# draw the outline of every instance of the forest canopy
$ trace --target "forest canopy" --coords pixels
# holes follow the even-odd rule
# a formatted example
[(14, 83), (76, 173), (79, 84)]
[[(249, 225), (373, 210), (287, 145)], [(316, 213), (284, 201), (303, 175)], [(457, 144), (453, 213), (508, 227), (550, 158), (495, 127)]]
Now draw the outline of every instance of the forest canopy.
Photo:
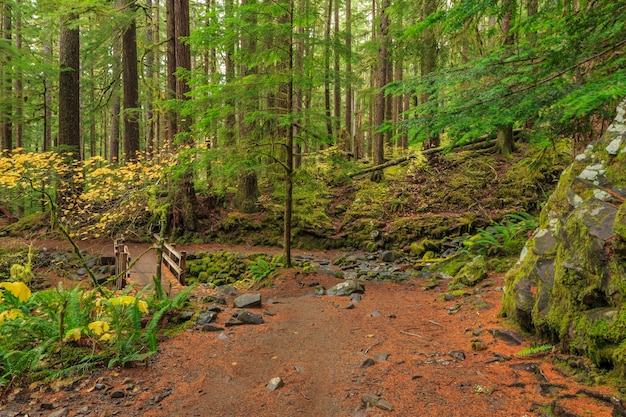
[[(209, 0), (203, 1), (5, 0), (1, 7), (0, 146), (6, 156), (62, 150), (65, 165), (96, 157), (95, 167), (141, 164), (156, 165), (175, 156), (154, 195), (167, 194), (170, 226), (175, 231), (195, 231), (194, 208), (198, 191), (221, 197), (235, 191), (235, 204), (240, 211), (256, 211), (262, 186), (281, 184), (286, 230), (290, 225), (294, 174), (304, 167), (314, 167), (329, 148), (343, 159), (381, 167), (392, 158), (412, 156), (419, 149), (451, 147), (492, 137), (500, 154), (510, 156), (520, 138), (543, 147), (562, 137), (573, 138), (573, 154), (599, 135), (611, 120), (617, 100), (625, 96), (626, 3), (606, 0), (560, 2), (541, 0), (464, 0), (460, 1), (354, 0)], [(51, 186), (58, 204), (69, 204), (76, 190), (60, 193), (55, 184), (78, 186), (66, 169), (51, 175), (40, 190)], [(2, 193), (0, 205), (10, 205), (13, 211), (34, 210), (15, 203), (14, 193)], [(382, 169), (371, 169), (372, 180), (382, 180)]]

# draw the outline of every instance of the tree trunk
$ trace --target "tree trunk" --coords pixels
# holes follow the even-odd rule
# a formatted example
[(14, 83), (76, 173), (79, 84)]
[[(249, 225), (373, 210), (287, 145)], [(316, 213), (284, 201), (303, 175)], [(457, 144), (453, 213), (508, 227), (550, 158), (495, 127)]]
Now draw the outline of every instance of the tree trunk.
[[(80, 120), (80, 38), (77, 23), (78, 16), (74, 13), (62, 17), (60, 32), (59, 51), (60, 71), (59, 75), (58, 110), (58, 143), (62, 157), (69, 168), (73, 167), (74, 163), (80, 160), (81, 151), (80, 146), (80, 135), (81, 129)], [(73, 169), (68, 169), (61, 179), (57, 187), (56, 202), (60, 209), (67, 208), (75, 199), (79, 192), (80, 185), (74, 182)]]
[[(154, 68), (153, 70), (154, 62), (154, 26), (152, 23), (153, 19), (153, 7), (152, 0), (146, 0), (146, 37), (147, 49), (145, 55), (145, 77), (151, 85), (153, 84)], [(146, 150), (146, 156), (148, 160), (152, 159), (156, 148), (155, 145), (155, 126), (152, 101), (153, 103), (153, 98), (151, 94), (147, 94), (145, 105), (146, 113), (145, 138)]]
[(330, 43), (330, 39), (333, 5), (333, 0), (328, 0), (325, 28), (324, 64), (324, 99), (326, 122), (326, 127), (329, 143), (333, 136), (333, 129), (331, 115), (332, 115), (331, 108), (330, 77), (330, 56), (331, 52)]
[[(166, 25), (167, 47), (167, 91), (166, 96), (168, 100), (176, 99), (176, 41), (174, 7), (175, 0), (166, 0)], [(168, 110), (166, 114), (166, 139), (168, 149), (173, 145), (175, 136), (178, 132), (177, 121), (177, 116), (175, 110)]]
[[(140, 116), (139, 101), (138, 76), (136, 32), (136, 20), (134, 16), (129, 25), (124, 31), (122, 40), (123, 44), (122, 50), (123, 80), (123, 89), (124, 97), (123, 101), (124, 109), (123, 113), (124, 129), (123, 141), (125, 161), (129, 162), (137, 160), (139, 149), (139, 120)], [(127, 13), (135, 14), (136, 0), (125, 0), (125, 4), (127, 8)]]
[(81, 130), (80, 121), (80, 70), (79, 65), (80, 57), (79, 31), (76, 21), (79, 17), (73, 13), (63, 18), (61, 26), (59, 48), (60, 71), (59, 78), (59, 90), (58, 99), (59, 103), (58, 116), (58, 141), (60, 146), (66, 146), (68, 150), (74, 153), (75, 160), (80, 158), (80, 134)]
[[(226, 101), (226, 106), (231, 109), (225, 117), (225, 135), (224, 139), (227, 144), (231, 144), (235, 141), (236, 111), (236, 102), (234, 98), (229, 97)], [(224, 61), (226, 82), (229, 83), (234, 82), (236, 78), (234, 57), (235, 53), (236, 43), (233, 39), (227, 43)], [(234, 0), (226, 0), (225, 5), (225, 15), (231, 18), (234, 14)]]
[[(384, 133), (380, 130), (383, 126), (385, 114), (385, 94), (383, 90), (387, 80), (387, 65), (386, 61), (388, 57), (387, 45), (388, 29), (389, 21), (387, 15), (387, 9), (390, 3), (390, 0), (383, 0), (380, 12), (379, 35), (379, 49), (377, 63), (377, 81), (376, 85), (377, 89), (374, 112), (375, 116), (374, 126), (376, 130), (374, 138), (373, 155), (373, 159), (374, 165), (381, 165), (384, 161)], [(372, 173), (372, 181), (378, 182), (382, 180), (383, 176), (383, 172), (379, 170)]]
[[(514, 144), (513, 123), (508, 123), (497, 127), (498, 129), (496, 147), (503, 156), (508, 157), (513, 153), (515, 149)], [(503, 39), (503, 44), (505, 48), (514, 45), (514, 38), (511, 29), (513, 14), (515, 7), (515, 0), (507, 0), (504, 5), (505, 9), (505, 14), (501, 22), (501, 27)], [(511, 51), (505, 51), (505, 55), (510, 55)]]
[[(51, 150), (52, 146), (52, 86), (47, 77), (44, 77), (43, 84), (43, 103), (44, 107), (43, 114), (43, 120), (44, 126), (42, 150), (45, 152)], [(46, 61), (49, 65), (52, 58), (52, 47), (50, 42), (45, 42), (43, 48)]]
[[(1, 130), (0, 131), (1, 138), (0, 143), (0, 152), (9, 151), (13, 149), (13, 126), (12, 122), (13, 118), (13, 110), (12, 65), (11, 53), (7, 52), (3, 57), (2, 68), (2, 79), (1, 94), (4, 102), (1, 110), (0, 119)], [(12, 45), (12, 10), (10, 4), (5, 3), (2, 12), (2, 37), (7, 45)]]
[[(193, 169), (190, 165), (182, 167), (184, 171), (178, 184), (174, 199), (174, 215), (180, 214), (180, 218), (172, 223), (174, 233), (185, 231), (193, 231), (197, 230), (195, 209), (197, 202), (194, 186)], [(190, 33), (189, 20), (189, 0), (174, 0), (175, 51), (176, 67), (189, 71), (191, 70), (191, 56), (190, 47), (182, 40), (189, 37)], [(192, 121), (189, 115), (184, 114), (179, 116), (179, 123), (178, 127), (182, 145), (193, 145), (190, 129)], [(186, 81), (181, 76), (176, 76), (176, 99), (182, 102), (189, 100), (187, 93), (191, 90)]]
[(351, 150), (354, 160), (358, 160), (360, 156), (358, 150), (358, 145), (354, 142), (355, 134), (352, 124), (353, 105), (352, 82), (352, 33), (351, 0), (346, 0), (345, 8), (346, 30), (346, 65), (345, 88), (345, 122), (344, 127), (347, 133), (351, 148)]
[[(15, 136), (15, 143), (18, 148), (23, 148), (24, 144), (23, 129), (24, 125), (23, 108), (24, 104), (23, 81), (23, 72), (21, 68), (18, 68), (16, 72), (15, 87), (16, 105), (16, 109), (15, 113), (16, 117)], [(15, 19), (16, 26), (15, 27), (16, 41), (15, 45), (18, 56), (22, 56), (22, 18), (20, 6), (22, 0), (16, 0), (16, 6), (17, 4)]]
[(289, 114), (290, 125), (288, 129), (286, 148), (285, 165), (285, 196), (284, 219), (284, 237), (283, 242), (285, 267), (292, 267), (291, 258), (291, 245), (292, 223), (293, 199), (293, 154), (294, 130), (292, 112), (293, 114), (293, 100), (294, 56), (293, 43), (294, 9), (293, 0), (289, 0), (289, 6), (290, 32), (288, 52), (288, 69), (289, 75), (287, 101), (287, 110)]
[[(428, 28), (423, 32), (422, 39), (422, 57), (420, 63), (420, 71), (421, 77), (427, 77), (436, 70), (437, 54), (437, 42), (433, 28)], [(440, 137), (439, 132), (427, 132), (428, 137), (423, 145), (423, 149), (434, 148), (440, 146)], [(437, 11), (437, 2), (432, 0), (422, 0), (422, 5), (423, 19), (425, 19), (430, 15)], [(432, 101), (432, 105), (436, 106), (437, 97), (432, 97), (431, 93), (427, 91), (421, 94), (420, 99), (420, 104), (423, 105)], [(429, 87), (432, 84), (428, 83)]]
[[(344, 135), (340, 135), (341, 125), (341, 88), (340, 65), (340, 53), (338, 47), (333, 47), (334, 59), (334, 115), (333, 113), (334, 121), (334, 132), (341, 140)], [(335, 0), (334, 9), (334, 40), (335, 45), (339, 45), (340, 41), (339, 7), (340, 9), (339, 0)]]
[(119, 150), (120, 128), (120, 117), (121, 107), (119, 89), (119, 82), (121, 62), (121, 49), (119, 40), (115, 40), (112, 49), (113, 60), (112, 71), (113, 78), (111, 82), (110, 113), (111, 118), (109, 132), (109, 162), (115, 164), (119, 162)]

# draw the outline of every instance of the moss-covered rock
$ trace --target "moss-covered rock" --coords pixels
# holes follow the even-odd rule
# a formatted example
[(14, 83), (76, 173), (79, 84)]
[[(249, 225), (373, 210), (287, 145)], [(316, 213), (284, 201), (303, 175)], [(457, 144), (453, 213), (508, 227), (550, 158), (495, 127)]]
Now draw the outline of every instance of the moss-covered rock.
[(626, 365), (626, 306), (623, 302), (626, 291), (625, 246), (626, 226), (626, 209), (623, 203), (626, 192), (626, 123), (624, 116), (626, 105), (625, 100), (618, 109), (618, 116), (601, 140), (589, 146), (561, 175), (558, 186), (549, 199), (541, 214), (539, 227), (525, 246), (516, 265), (507, 274), (503, 305), (503, 313), (517, 321), (524, 330), (535, 332), (566, 350), (585, 354), (597, 365), (624, 373)]
[(487, 275), (487, 267), (485, 258), (482, 256), (477, 256), (470, 262), (463, 266), (455, 276), (452, 284), (461, 284), (465, 286), (472, 287), (482, 281)]

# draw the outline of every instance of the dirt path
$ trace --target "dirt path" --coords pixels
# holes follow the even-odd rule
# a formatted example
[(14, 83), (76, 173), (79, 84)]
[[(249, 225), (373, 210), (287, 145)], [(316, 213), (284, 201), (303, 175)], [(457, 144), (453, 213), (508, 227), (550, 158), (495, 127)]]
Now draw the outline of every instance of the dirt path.
[[(261, 291), (265, 305), (257, 313), (265, 312), (265, 324), (228, 327), (222, 332), (189, 331), (164, 341), (158, 354), (149, 360), (147, 367), (102, 371), (58, 390), (48, 387), (23, 392), (13, 397), (3, 415), (48, 416), (65, 409), (66, 415), (109, 416), (281, 416), (475, 416), (541, 416), (554, 405), (574, 415), (610, 416), (613, 409), (604, 403), (576, 393), (582, 388), (605, 392), (601, 387), (587, 387), (561, 374), (552, 363), (553, 355), (542, 358), (523, 358), (516, 355), (524, 346), (511, 346), (492, 336), (492, 330), (503, 328), (504, 323), (498, 318), (501, 277), (494, 277), (489, 285), (463, 300), (441, 301), (441, 289), (425, 291), (420, 282), (386, 283), (367, 283), (364, 297), (350, 309), (348, 298), (312, 295), (313, 283), (329, 287), (339, 281), (328, 275), (284, 276), (274, 289)], [(393, 411), (363, 406), (364, 394), (376, 394), (389, 403)], [(279, 376), (286, 385), (273, 392), (267, 392), (266, 385), (270, 379)], [(233, 309), (228, 308), (219, 315), (217, 325), (223, 325)], [(470, 345), (483, 342), (486, 350), (474, 351)], [(104, 390), (93, 390), (96, 382), (103, 384)], [(54, 410), (41, 410), (44, 404)]]
[[(608, 396), (614, 394), (606, 387), (588, 386), (568, 376), (555, 364), (557, 358), (568, 359), (566, 355), (551, 353), (542, 357), (522, 357), (517, 354), (532, 341), (526, 340), (520, 345), (513, 345), (493, 336), (494, 330), (506, 329), (507, 323), (498, 317), (503, 279), (501, 275), (489, 277), (480, 287), (457, 299), (444, 301), (446, 284), (427, 291), (424, 279), (407, 280), (399, 283), (365, 282), (365, 293), (360, 301), (351, 303), (347, 297), (317, 296), (313, 291), (318, 284), (328, 288), (342, 281), (328, 274), (314, 273), (305, 275), (290, 269), (276, 280), (273, 288), (260, 290), (264, 306), (249, 311), (264, 315), (264, 324), (225, 327), (224, 323), (233, 314), (232, 297), (215, 322), (223, 331), (207, 332), (194, 328), (161, 342), (159, 352), (144, 365), (129, 369), (111, 369), (85, 376), (81, 380), (16, 390), (0, 409), (0, 416), (88, 416), (99, 417), (122, 416), (187, 416), (260, 417), (317, 416), (321, 417), (410, 416), (541, 416), (548, 415), (609, 417), (614, 408), (607, 402), (594, 399), (580, 391), (585, 390)], [(273, 377), (280, 377), (285, 385), (271, 393), (265, 386)], [(367, 395), (384, 400), (368, 406), (361, 400)], [(210, 291), (199, 288), (196, 301)], [(570, 358), (580, 365), (583, 360)]]

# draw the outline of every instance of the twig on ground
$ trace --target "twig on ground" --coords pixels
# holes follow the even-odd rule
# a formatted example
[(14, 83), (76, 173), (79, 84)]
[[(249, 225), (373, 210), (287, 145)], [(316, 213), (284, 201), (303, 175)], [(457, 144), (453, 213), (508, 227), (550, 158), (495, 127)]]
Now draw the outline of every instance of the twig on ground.
[(426, 339), (424, 337), (418, 334), (414, 333), (412, 333), (404, 331), (400, 331), (401, 334), (406, 334), (406, 335), (418, 337), (422, 339)]

